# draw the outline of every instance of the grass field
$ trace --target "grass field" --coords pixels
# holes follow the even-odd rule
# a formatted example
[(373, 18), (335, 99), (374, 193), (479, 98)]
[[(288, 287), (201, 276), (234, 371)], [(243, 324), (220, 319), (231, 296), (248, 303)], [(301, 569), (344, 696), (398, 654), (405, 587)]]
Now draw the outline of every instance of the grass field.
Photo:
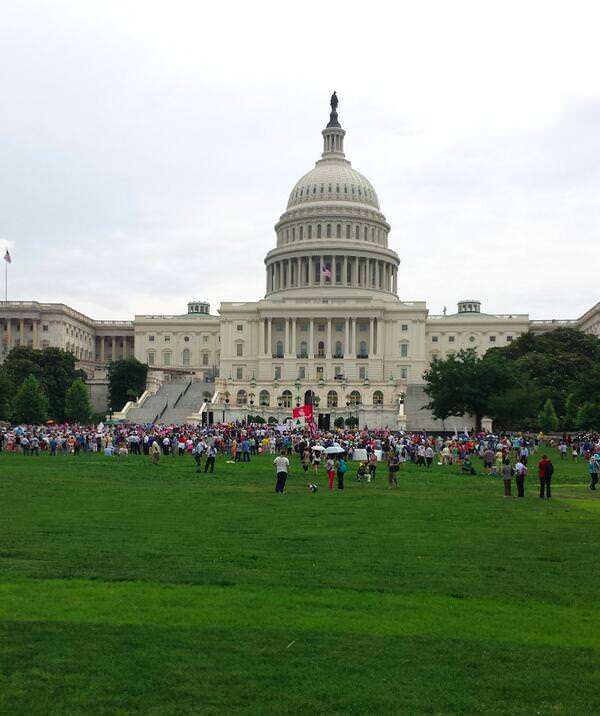
[(345, 492), (328, 493), (322, 474), (318, 494), (308, 494), (305, 478), (296, 462), (285, 495), (276, 495), (270, 458), (230, 466), (219, 457), (215, 477), (196, 476), (191, 458), (163, 458), (156, 468), (143, 457), (112, 458), (94, 455), (32, 458), (0, 454), (0, 712), (20, 714), (63, 713), (325, 713), (330, 714), (401, 713), (600, 714), (600, 500), (587, 489), (587, 465), (556, 462), (553, 501), (538, 499), (535, 478), (529, 477), (526, 500), (503, 500), (501, 479), (458, 476), (454, 468), (423, 470), (403, 465), (398, 491), (388, 491), (382, 467), (374, 484), (357, 483), (349, 476)]

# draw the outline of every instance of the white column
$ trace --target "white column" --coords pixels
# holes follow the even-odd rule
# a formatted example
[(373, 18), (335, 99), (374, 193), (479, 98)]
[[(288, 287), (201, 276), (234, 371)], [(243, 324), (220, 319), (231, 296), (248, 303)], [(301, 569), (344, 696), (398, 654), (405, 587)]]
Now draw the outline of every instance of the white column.
[(286, 318), (285, 321), (284, 344), (284, 355), (286, 358), (289, 354), (289, 318)]
[(348, 265), (348, 261), (347, 256), (344, 256), (343, 264), (342, 285), (346, 286), (348, 282), (347, 276), (348, 274), (347, 269)]
[(395, 266), (393, 269), (393, 290), (396, 295), (398, 290), (397, 281), (397, 269)]
[(351, 318), (350, 331), (350, 347), (349, 356), (354, 358), (356, 354), (356, 318)]
[(345, 318), (345, 349), (344, 354), (347, 358), (350, 352), (350, 346), (349, 323), (349, 318)]
[(267, 327), (267, 354), (270, 358), (272, 355), (272, 318), (268, 318), (267, 321), (268, 322)]
[(379, 290), (380, 286), (380, 262), (376, 260), (376, 271), (375, 276), (376, 282), (376, 286)]
[(318, 282), (321, 286), (324, 282), (323, 270), (324, 264), (324, 257), (320, 255), (320, 263), (319, 280)]
[(369, 326), (370, 333), (369, 336), (369, 356), (371, 356), (374, 352), (374, 319), (370, 317)]
[(309, 326), (309, 347), (308, 354), (310, 359), (314, 359), (314, 318), (311, 318)]
[(7, 343), (7, 347), (9, 351), (13, 346), (12, 343), (12, 319), (7, 317), (6, 321)]
[(105, 361), (105, 340), (104, 336), (100, 336), (100, 362), (104, 363)]
[(298, 354), (297, 345), (297, 319), (293, 317), (292, 322), (292, 344), (291, 353), (294, 358)]
[(327, 336), (326, 357), (331, 359), (333, 353), (331, 344), (332, 336), (332, 322), (331, 318), (327, 318)]

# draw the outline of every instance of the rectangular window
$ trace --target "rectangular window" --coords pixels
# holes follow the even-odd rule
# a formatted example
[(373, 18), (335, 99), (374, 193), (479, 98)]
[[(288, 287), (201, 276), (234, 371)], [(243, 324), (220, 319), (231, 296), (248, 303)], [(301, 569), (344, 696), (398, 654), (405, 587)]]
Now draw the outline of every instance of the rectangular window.
[(335, 366), (334, 369), (334, 376), (337, 377), (341, 376), (342, 374), (342, 367), (340, 366)]
[(450, 336), (449, 335), (448, 340), (450, 343), (454, 343), (455, 341), (455, 336)]
[(148, 341), (150, 342), (154, 342), (155, 340), (155, 336), (153, 335), (149, 335), (148, 337)]
[(300, 366), (298, 370), (298, 377), (300, 380), (304, 380), (306, 377), (306, 370), (305, 366)]
[(400, 376), (402, 380), (406, 380), (407, 378), (407, 368), (401, 368), (400, 372)]
[(336, 323), (335, 326), (335, 331), (338, 332), (342, 332), (344, 329), (344, 324), (340, 323)]
[(237, 331), (239, 332), (243, 331), (243, 324), (237, 324)]
[(439, 340), (438, 336), (432, 336), (432, 342), (437, 343)]
[(367, 367), (362, 366), (360, 367), (359, 368), (359, 379), (361, 380), (365, 380), (367, 375), (366, 368)]
[(282, 370), (280, 366), (276, 366), (275, 368), (274, 366), (274, 379), (277, 380), (281, 380), (282, 372)]
[(243, 367), (237, 367), (236, 370), (236, 379), (238, 380), (242, 380), (243, 378)]
[(493, 343), (496, 342), (496, 336), (489, 336), (489, 341)]
[(149, 352), (148, 355), (148, 365), (154, 365), (155, 363), (155, 353), (153, 352)]
[(241, 357), (239, 356), (243, 356), (243, 344), (241, 343), (237, 343), (236, 346), (236, 356)]
[(170, 342), (170, 337), (171, 339), (170, 335), (165, 335), (164, 338), (164, 342)]
[(408, 324), (402, 324), (401, 326), (401, 330), (404, 332), (408, 331)]
[(43, 332), (48, 332), (49, 328), (48, 329), (48, 325), (44, 324), (42, 327)]
[(171, 355), (168, 351), (163, 354), (163, 365), (166, 366), (170, 366), (171, 364)]
[(318, 324), (317, 327), (317, 331), (320, 332), (324, 332), (325, 330), (325, 324)]
[(318, 380), (319, 380), (323, 379), (324, 371), (324, 370), (323, 366), (317, 366), (316, 369), (316, 375)]
[(408, 344), (404, 343), (403, 342), (400, 346), (400, 356), (403, 357), (407, 357), (408, 355)]
[(204, 353), (202, 356), (202, 365), (204, 366), (208, 366), (209, 362), (209, 355), (208, 353)]
[(508, 342), (512, 342), (513, 338), (511, 335), (507, 335), (506, 337), (506, 341)]
[(204, 334), (202, 338), (204, 343), (207, 343), (208, 341), (208, 337), (209, 336), (205, 335)]

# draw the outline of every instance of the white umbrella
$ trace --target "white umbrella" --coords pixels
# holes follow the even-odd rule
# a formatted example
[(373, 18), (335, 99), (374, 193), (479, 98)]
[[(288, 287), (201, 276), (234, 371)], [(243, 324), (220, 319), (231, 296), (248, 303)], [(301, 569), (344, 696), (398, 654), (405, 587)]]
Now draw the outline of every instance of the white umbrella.
[(319, 445), (315, 445), (310, 448), (314, 451), (322, 451), (326, 449), (323, 446)]
[(329, 447), (325, 450), (326, 454), (339, 454), (344, 453), (346, 452), (344, 448), (343, 448), (339, 445), (334, 445)]

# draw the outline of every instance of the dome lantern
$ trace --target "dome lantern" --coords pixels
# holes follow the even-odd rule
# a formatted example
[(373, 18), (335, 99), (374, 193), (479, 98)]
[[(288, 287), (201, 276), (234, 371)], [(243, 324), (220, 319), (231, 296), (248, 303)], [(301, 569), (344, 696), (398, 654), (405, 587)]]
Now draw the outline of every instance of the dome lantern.
[(337, 112), (338, 100), (335, 90), (330, 101), (331, 108), (330, 119), (326, 127), (322, 132), (324, 143), (322, 158), (344, 158), (343, 143), (345, 132), (339, 123)]

